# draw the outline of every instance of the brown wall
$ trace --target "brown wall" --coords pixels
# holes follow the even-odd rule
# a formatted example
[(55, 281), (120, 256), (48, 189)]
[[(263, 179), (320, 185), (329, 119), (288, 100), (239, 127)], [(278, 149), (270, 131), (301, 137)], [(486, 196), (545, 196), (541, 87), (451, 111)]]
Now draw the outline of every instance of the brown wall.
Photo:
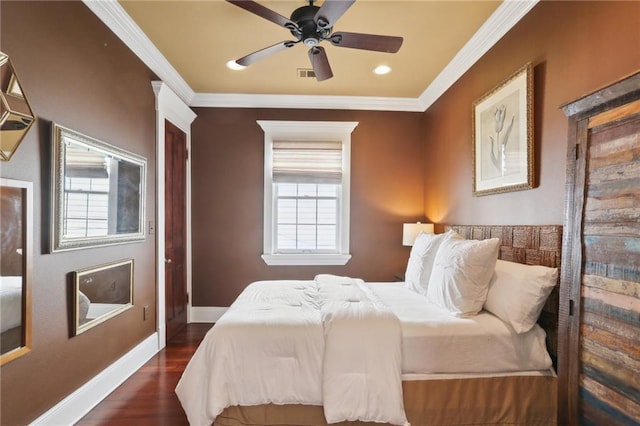
[[(330, 273), (360, 277), (370, 281), (392, 281), (394, 274), (404, 272), (409, 248), (401, 246), (402, 222), (423, 219), (423, 149), (421, 139), (422, 114), (385, 112), (233, 109), (200, 108), (192, 129), (193, 223), (193, 302), (195, 306), (228, 306), (246, 285), (255, 280), (270, 279), (311, 279), (316, 273)], [(344, 266), (318, 267), (267, 266), (261, 258), (263, 242), (263, 207), (264, 133), (255, 120), (292, 120), (359, 121), (352, 135), (351, 194), (351, 260)]]
[[(538, 5), (424, 114), (347, 111), (224, 109), (199, 109), (193, 129), (193, 301), (195, 306), (228, 306), (247, 283), (257, 279), (310, 278), (317, 273), (326, 272), (386, 281), (405, 268), (408, 248), (401, 246), (401, 223), (426, 217), (440, 223), (562, 223), (567, 125), (559, 105), (640, 68), (640, 2), (544, 2)], [(41, 247), (46, 233), (47, 157), (51, 120), (145, 156), (149, 159), (147, 190), (147, 220), (155, 217), (154, 102), (149, 82), (154, 76), (81, 2), (1, 2), (1, 50), (11, 56), (38, 121), (10, 162), (1, 164), (0, 176), (34, 182), (35, 232), (33, 307), (33, 351), (1, 368), (1, 424), (27, 424), (92, 377), (155, 330), (154, 320), (142, 321), (142, 306), (155, 310), (154, 236), (148, 236), (146, 242), (45, 255)], [(257, 120), (327, 120), (360, 121), (352, 137), (351, 260), (345, 267), (269, 267), (262, 262), (263, 136)], [(535, 64), (535, 135), (538, 185), (537, 189), (476, 198), (471, 195), (471, 103), (529, 60)], [(68, 272), (81, 268), (127, 257), (135, 258), (135, 308), (77, 337), (69, 338)]]
[[(559, 106), (580, 96), (619, 79), (640, 67), (640, 2), (566, 2), (544, 1), (536, 6), (466, 74), (426, 112), (425, 216), (438, 223), (485, 224), (561, 224), (563, 220), (567, 121)], [(538, 183), (536, 189), (473, 198), (471, 149), (472, 133), (472, 103), (530, 60), (534, 66), (534, 130)]]
[[(145, 242), (51, 254), (45, 254), (43, 247), (47, 223), (48, 168), (47, 157), (50, 145), (49, 129), (52, 121), (147, 157), (148, 161), (147, 200), (147, 218), (155, 218), (155, 111), (150, 71), (80, 2), (0, 2), (1, 27), (0, 50), (10, 55), (24, 90), (38, 119), (10, 162), (0, 162), (1, 177), (31, 181), (34, 185), (33, 339), (32, 352), (1, 367), (1, 425), (28, 424), (155, 331), (155, 236), (147, 236)], [(135, 258), (134, 308), (76, 337), (69, 338), (70, 318), (68, 275), (70, 271), (125, 258)], [(142, 307), (148, 304), (152, 318), (143, 323)]]

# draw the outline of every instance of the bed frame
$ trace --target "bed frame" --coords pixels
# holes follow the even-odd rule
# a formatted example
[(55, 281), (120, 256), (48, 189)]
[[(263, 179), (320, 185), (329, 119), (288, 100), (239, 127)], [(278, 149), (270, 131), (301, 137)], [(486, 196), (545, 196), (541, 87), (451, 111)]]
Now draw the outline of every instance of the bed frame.
[[(544, 375), (531, 375), (403, 381), (404, 406), (407, 417), (412, 426), (459, 425), (481, 424), (486, 425), (555, 425), (557, 421), (557, 378), (554, 374)], [(480, 239), (497, 238), (501, 239), (499, 258), (519, 263), (559, 267), (562, 248), (562, 225), (528, 226), (503, 226), (449, 225), (444, 230), (453, 229), (467, 239)], [(275, 425), (305, 426), (327, 425), (321, 406), (292, 405), (279, 405), (270, 404), (249, 407), (243, 406), (228, 407), (216, 419), (214, 426)], [(557, 355), (558, 313), (558, 285), (549, 298), (538, 321), (547, 333), (547, 345), (555, 367)], [(380, 423), (341, 422), (340, 425), (380, 425)]]

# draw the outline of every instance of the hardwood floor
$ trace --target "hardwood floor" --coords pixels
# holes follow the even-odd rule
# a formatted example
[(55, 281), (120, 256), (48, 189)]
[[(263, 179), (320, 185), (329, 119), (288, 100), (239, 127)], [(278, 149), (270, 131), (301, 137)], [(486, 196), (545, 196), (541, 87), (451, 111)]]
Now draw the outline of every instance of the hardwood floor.
[(188, 425), (187, 419), (177, 398), (174, 391), (176, 385), (189, 360), (206, 333), (213, 324), (189, 324), (168, 342), (166, 347), (152, 358), (138, 371), (115, 390), (106, 398), (79, 421), (76, 425), (81, 426), (98, 426), (160, 425), (175, 426)]

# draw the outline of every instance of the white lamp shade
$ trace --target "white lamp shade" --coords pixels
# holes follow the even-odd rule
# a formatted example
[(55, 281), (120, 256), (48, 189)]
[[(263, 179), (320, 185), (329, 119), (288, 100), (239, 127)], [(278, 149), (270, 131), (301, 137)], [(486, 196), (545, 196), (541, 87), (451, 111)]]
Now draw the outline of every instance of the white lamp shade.
[(429, 223), (422, 223), (418, 222), (416, 223), (407, 223), (403, 224), (403, 246), (412, 246), (416, 238), (421, 232), (434, 234), (434, 225)]

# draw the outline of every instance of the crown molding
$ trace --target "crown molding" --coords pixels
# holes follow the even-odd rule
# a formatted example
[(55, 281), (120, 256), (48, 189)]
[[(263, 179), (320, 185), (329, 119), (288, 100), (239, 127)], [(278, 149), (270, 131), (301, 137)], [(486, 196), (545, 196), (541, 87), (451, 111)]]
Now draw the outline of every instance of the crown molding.
[(190, 107), (217, 107), (240, 108), (282, 108), (317, 109), (364, 110), (422, 112), (424, 109), (417, 98), (404, 98), (351, 96), (287, 95), (243, 94), (227, 94), (197, 93), (193, 98)]
[(195, 93), (181, 76), (119, 4), (117, 0), (83, 0), (84, 4), (112, 31), (163, 81), (190, 107), (268, 108), (326, 109), (424, 112), (466, 72), (501, 38), (537, 4), (540, 0), (505, 0), (418, 98), (346, 96), (289, 95)]
[(151, 84), (156, 97), (156, 111), (160, 111), (176, 125), (184, 130), (189, 128), (190, 125), (197, 116), (181, 98), (163, 81), (152, 81)]
[(427, 109), (442, 95), (491, 48), (537, 4), (540, 0), (505, 0), (456, 55), (419, 97), (420, 104)]
[(137, 56), (188, 105), (195, 93), (181, 76), (116, 0), (82, 0), (85, 5)]

